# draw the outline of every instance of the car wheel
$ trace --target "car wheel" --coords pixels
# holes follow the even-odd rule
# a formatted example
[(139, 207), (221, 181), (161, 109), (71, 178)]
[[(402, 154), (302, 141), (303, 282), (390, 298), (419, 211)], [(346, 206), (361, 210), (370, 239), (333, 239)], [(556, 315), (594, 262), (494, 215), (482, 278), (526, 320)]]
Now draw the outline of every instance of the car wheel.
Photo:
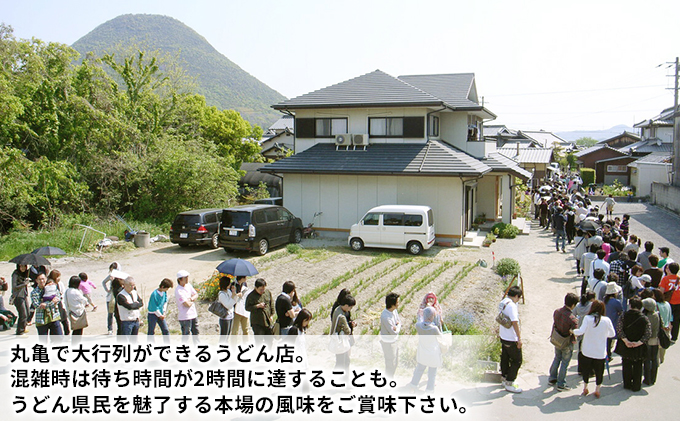
[(419, 242), (415, 241), (408, 242), (407, 249), (411, 254), (416, 255), (420, 254), (423, 251), (422, 246)]
[(301, 230), (297, 229), (296, 229), (294, 233), (293, 240), (294, 243), (300, 243), (302, 238), (302, 234)]
[(177, 244), (181, 247), (188, 247), (189, 244), (183, 243), (179, 243)]
[(216, 233), (211, 237), (211, 240), (210, 245), (212, 249), (216, 249), (219, 248), (219, 235), (220, 234)]
[(364, 244), (362, 240), (359, 238), (353, 238), (350, 242), (350, 244), (351, 248), (355, 251), (360, 251), (364, 248)]
[(262, 239), (259, 241), (258, 254), (260, 255), (264, 255), (267, 253), (269, 245), (268, 241), (266, 239)]

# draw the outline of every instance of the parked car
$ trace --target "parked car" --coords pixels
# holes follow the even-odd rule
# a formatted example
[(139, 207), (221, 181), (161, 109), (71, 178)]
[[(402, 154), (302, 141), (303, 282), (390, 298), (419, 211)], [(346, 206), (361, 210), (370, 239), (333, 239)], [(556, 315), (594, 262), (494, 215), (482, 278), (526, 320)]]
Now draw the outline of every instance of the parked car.
[(227, 252), (233, 249), (240, 250), (254, 251), (261, 255), (266, 254), (270, 248), (291, 242), (300, 243), (302, 236), (302, 221), (282, 206), (257, 204), (232, 207), (222, 211), (222, 219), (219, 237), (219, 247), (223, 247)]
[(365, 247), (374, 247), (400, 249), (405, 249), (415, 256), (433, 245), (435, 240), (435, 233), (433, 213), (431, 208), (427, 206), (403, 205), (384, 205), (370, 209), (359, 223), (352, 225), (348, 239), (348, 245), (357, 252)]
[(254, 201), (254, 204), (267, 204), (283, 206), (283, 197), (269, 197), (271, 198), (258, 199)]
[(182, 212), (176, 216), (170, 228), (170, 241), (183, 247), (193, 244), (208, 245), (212, 248), (218, 248), (219, 225), (222, 218), (222, 209), (201, 209)]

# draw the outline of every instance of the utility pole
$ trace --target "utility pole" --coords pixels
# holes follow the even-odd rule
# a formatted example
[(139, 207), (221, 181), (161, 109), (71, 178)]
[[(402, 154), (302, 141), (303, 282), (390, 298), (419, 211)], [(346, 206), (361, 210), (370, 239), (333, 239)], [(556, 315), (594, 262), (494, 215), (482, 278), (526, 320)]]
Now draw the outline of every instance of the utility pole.
[(672, 184), (675, 186), (680, 187), (680, 112), (678, 94), (679, 96), (680, 85), (679, 81), (680, 77), (680, 62), (678, 57), (676, 57), (675, 64), (675, 77), (674, 100), (674, 109), (673, 148), (672, 167), (673, 171)]

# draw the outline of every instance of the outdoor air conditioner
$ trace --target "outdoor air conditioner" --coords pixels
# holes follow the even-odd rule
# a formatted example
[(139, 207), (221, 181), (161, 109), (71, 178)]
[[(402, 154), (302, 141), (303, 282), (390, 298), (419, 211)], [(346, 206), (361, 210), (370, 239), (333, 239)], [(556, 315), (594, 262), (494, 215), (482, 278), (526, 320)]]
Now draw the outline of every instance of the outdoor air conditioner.
[(352, 143), (352, 134), (346, 133), (348, 134), (337, 134), (335, 137), (335, 144), (338, 146), (350, 146)]
[(353, 144), (356, 145), (365, 146), (369, 144), (369, 138), (368, 134), (354, 134), (353, 137)]

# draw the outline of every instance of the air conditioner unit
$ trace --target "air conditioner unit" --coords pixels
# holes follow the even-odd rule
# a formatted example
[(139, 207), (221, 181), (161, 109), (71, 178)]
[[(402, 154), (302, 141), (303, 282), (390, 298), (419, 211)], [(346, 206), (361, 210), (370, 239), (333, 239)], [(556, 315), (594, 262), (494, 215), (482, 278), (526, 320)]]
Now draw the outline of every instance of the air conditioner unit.
[(369, 138), (368, 134), (354, 134), (353, 137), (353, 144), (356, 145), (365, 146), (369, 144)]
[(338, 146), (350, 146), (352, 143), (352, 134), (346, 133), (348, 134), (337, 134), (335, 137), (335, 144)]

